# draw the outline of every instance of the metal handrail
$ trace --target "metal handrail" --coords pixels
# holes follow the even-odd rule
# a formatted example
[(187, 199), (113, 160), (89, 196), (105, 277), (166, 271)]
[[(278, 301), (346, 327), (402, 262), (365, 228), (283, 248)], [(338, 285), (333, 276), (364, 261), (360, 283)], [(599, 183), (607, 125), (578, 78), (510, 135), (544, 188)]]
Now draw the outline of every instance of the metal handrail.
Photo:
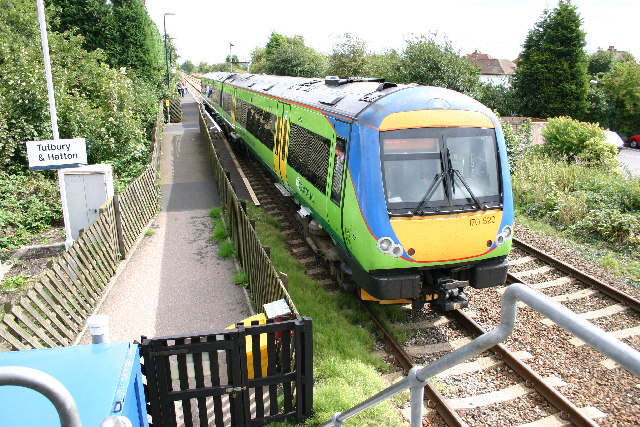
[(502, 298), (501, 320), (499, 325), (491, 331), (477, 338), (459, 349), (447, 354), (426, 367), (418, 366), (413, 367), (405, 378), (363, 402), (344, 412), (335, 414), (331, 420), (321, 425), (321, 427), (340, 426), (349, 418), (407, 389), (411, 389), (411, 427), (422, 427), (424, 391), (425, 384), (430, 378), (463, 361), (479, 354), (504, 341), (514, 329), (517, 307), (517, 301), (521, 301), (545, 316), (595, 349), (613, 360), (636, 376), (640, 378), (640, 352), (612, 337), (606, 332), (580, 317), (575, 313), (536, 290), (520, 283), (509, 285)]
[(61, 427), (80, 427), (82, 426), (77, 406), (72, 396), (62, 383), (50, 375), (36, 369), (19, 366), (4, 366), (0, 368), (0, 385), (7, 385), (20, 386), (32, 389), (42, 394), (52, 402), (56, 409), (60, 418)]

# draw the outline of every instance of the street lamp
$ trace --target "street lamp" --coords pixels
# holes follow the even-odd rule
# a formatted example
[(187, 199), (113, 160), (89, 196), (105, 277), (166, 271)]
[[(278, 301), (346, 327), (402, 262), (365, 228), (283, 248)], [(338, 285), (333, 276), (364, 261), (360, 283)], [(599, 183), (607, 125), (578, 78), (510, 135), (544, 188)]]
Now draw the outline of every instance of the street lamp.
[(174, 13), (164, 13), (163, 19), (164, 29), (164, 33), (165, 55), (166, 67), (167, 83), (167, 87), (169, 91), (171, 90), (170, 85), (169, 63), (168, 52), (167, 38), (166, 29), (166, 16), (169, 15), (177, 15)]

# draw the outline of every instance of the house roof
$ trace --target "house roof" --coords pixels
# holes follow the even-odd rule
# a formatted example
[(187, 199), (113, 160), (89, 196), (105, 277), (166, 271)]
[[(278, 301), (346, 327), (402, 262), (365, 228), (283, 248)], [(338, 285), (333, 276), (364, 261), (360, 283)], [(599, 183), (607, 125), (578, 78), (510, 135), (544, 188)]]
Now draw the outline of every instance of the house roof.
[(511, 61), (504, 59), (496, 59), (487, 54), (483, 54), (476, 50), (475, 52), (465, 55), (472, 65), (480, 68), (482, 75), (511, 75), (515, 73), (516, 65)]

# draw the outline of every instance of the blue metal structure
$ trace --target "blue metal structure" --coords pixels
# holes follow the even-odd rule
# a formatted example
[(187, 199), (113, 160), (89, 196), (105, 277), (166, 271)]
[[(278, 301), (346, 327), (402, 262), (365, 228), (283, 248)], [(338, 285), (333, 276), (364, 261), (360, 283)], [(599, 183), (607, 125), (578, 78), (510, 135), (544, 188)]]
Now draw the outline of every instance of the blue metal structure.
[[(18, 366), (36, 369), (45, 373), (56, 379), (69, 391), (77, 406), (81, 421), (83, 426), (99, 426), (107, 416), (126, 416), (136, 426), (148, 427), (145, 398), (143, 389), (139, 350), (137, 344), (125, 343), (98, 344), (37, 350), (0, 353), (0, 366)], [(54, 406), (45, 396), (34, 390), (24, 387), (8, 385), (0, 387), (0, 402), (1, 424), (9, 426), (35, 427), (60, 425), (59, 416)]]

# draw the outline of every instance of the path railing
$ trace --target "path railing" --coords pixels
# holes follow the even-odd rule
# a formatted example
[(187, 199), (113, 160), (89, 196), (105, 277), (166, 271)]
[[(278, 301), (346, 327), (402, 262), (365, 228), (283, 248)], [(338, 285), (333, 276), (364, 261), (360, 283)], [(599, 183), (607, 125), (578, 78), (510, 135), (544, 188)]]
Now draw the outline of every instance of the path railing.
[(640, 377), (640, 352), (612, 337), (606, 332), (580, 317), (575, 313), (541, 293), (521, 283), (510, 284), (503, 295), (500, 324), (493, 330), (480, 336), (464, 346), (445, 355), (426, 367), (414, 366), (405, 378), (365, 401), (342, 413), (336, 413), (331, 421), (321, 425), (321, 427), (342, 426), (344, 421), (406, 389), (411, 389), (411, 427), (422, 427), (424, 391), (425, 384), (432, 377), (470, 358), (480, 354), (505, 340), (514, 329), (517, 306), (517, 301), (521, 301), (547, 317), (566, 330), (579, 338), (596, 350), (604, 354), (638, 377)]
[(239, 264), (247, 274), (250, 292), (256, 307), (261, 307), (267, 303), (282, 299), (286, 300), (292, 313), (296, 316), (300, 315), (295, 306), (277, 272), (271, 262), (267, 252), (260, 242), (252, 222), (246, 213), (244, 203), (238, 199), (228, 174), (225, 170), (215, 150), (214, 139), (223, 138), (217, 134), (212, 137), (206, 122), (202, 105), (199, 105), (200, 117), (200, 128), (208, 153), (222, 207), (235, 247)]
[(0, 319), (0, 351), (17, 350), (63, 346), (71, 344), (83, 327), (86, 320), (93, 312), (121, 260), (125, 258), (136, 240), (158, 209), (158, 194), (157, 175), (163, 123), (162, 108), (155, 121), (149, 164), (145, 172), (131, 183), (125, 191), (104, 203), (96, 220), (91, 226), (81, 232), (80, 236), (66, 252), (49, 264), (49, 268), (34, 286), (4, 305), (4, 313)]

